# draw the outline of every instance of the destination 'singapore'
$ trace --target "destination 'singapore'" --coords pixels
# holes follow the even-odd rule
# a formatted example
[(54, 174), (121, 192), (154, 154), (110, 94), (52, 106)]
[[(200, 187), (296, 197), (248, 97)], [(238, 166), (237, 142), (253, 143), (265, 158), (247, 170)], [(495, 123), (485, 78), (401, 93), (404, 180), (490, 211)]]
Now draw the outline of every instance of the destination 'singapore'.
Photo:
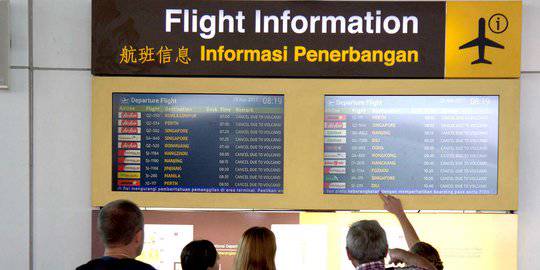
[(256, 49), (234, 48), (228, 48), (224, 46), (212, 47), (208, 47), (203, 44), (200, 48), (200, 62), (261, 62), (265, 63), (280, 62), (293, 62), (322, 63), (326, 62), (341, 63), (382, 63), (386, 66), (390, 67), (398, 63), (418, 63), (419, 57), (417, 50), (369, 49), (358, 49), (352, 46), (346, 49), (310, 49), (303, 46), (294, 46), (290, 52), (288, 45), (278, 49)]

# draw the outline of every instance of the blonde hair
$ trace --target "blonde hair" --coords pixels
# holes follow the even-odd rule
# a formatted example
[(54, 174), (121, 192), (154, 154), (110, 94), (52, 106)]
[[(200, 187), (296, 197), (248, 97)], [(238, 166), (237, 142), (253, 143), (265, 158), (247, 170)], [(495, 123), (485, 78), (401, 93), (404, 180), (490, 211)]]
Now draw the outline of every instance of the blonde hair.
[(275, 237), (272, 231), (264, 227), (253, 227), (245, 231), (240, 242), (235, 262), (234, 270), (276, 270), (275, 262), (274, 262), (276, 251), (276, 244)]

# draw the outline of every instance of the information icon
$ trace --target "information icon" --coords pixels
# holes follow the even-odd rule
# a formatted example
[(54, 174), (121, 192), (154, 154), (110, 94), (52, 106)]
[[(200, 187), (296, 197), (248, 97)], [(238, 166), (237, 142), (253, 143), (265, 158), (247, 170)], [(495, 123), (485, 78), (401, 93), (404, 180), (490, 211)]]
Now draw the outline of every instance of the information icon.
[(509, 23), (507, 17), (502, 14), (498, 13), (491, 16), (488, 23), (490, 30), (494, 33), (499, 34), (504, 32), (507, 30)]

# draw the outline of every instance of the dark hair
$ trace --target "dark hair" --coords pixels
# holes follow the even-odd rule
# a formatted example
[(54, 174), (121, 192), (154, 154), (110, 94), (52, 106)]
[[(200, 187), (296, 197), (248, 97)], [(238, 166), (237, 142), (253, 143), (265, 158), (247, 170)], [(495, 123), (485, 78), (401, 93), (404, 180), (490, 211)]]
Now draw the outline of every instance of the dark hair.
[(423, 242), (419, 242), (417, 243), (411, 247), (410, 251), (425, 258), (433, 264), (437, 270), (442, 270), (443, 268), (443, 264), (440, 257), (438, 252), (434, 247), (427, 243)]
[(100, 210), (98, 218), (98, 230), (102, 240), (106, 246), (115, 245), (128, 245), (133, 239), (138, 231), (142, 230), (144, 226), (143, 214), (137, 205), (130, 201), (126, 200), (116, 200), (107, 204)]
[(198, 240), (191, 242), (184, 247), (181, 253), (181, 265), (183, 270), (206, 270), (210, 267), (212, 267), (215, 265), (218, 255), (216, 249), (212, 243), (207, 240)]

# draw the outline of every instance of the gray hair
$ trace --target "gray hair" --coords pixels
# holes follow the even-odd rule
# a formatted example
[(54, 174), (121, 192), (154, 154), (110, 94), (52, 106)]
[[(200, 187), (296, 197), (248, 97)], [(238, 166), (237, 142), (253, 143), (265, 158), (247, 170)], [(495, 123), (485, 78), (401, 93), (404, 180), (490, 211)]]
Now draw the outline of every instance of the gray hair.
[(356, 222), (351, 225), (347, 234), (346, 245), (350, 255), (360, 263), (364, 263), (382, 260), (384, 259), (388, 251), (388, 245), (386, 235), (384, 230), (376, 220), (362, 220)]

